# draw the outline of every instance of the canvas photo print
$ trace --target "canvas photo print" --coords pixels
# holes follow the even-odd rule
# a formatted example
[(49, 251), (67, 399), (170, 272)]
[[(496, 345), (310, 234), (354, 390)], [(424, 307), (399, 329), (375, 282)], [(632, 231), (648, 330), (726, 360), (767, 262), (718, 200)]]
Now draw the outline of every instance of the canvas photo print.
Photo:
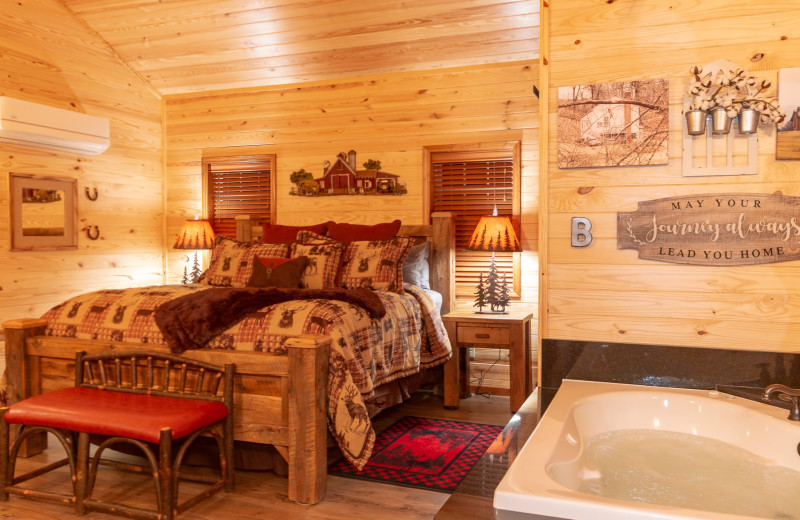
[(558, 167), (563, 168), (580, 168), (655, 165), (666, 165), (668, 161), (668, 118), (669, 84), (667, 79), (559, 87), (558, 92)]
[(785, 68), (778, 71), (778, 104), (785, 110), (786, 116), (782, 123), (777, 124), (776, 143), (776, 160), (795, 160), (800, 159), (800, 68)]

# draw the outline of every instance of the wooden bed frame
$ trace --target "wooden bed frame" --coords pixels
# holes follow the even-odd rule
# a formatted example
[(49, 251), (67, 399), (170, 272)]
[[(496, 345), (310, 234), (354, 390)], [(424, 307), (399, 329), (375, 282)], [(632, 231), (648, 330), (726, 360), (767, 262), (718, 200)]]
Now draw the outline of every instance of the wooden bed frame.
[[(236, 440), (273, 445), (288, 466), (288, 497), (291, 501), (313, 504), (322, 500), (326, 495), (327, 453), (327, 388), (329, 337), (320, 335), (303, 335), (287, 340), (288, 353), (281, 355), (246, 351), (196, 350), (185, 351), (185, 356), (212, 363), (232, 362), (236, 364), (237, 382), (234, 410), (234, 431)], [(74, 384), (74, 367), (75, 353), (82, 350), (91, 353), (116, 350), (154, 350), (153, 344), (83, 340), (43, 336), (46, 324), (43, 319), (25, 318), (5, 321), (7, 402), (12, 404), (28, 397)], [(442, 315), (454, 307), (454, 244), (451, 213), (433, 213), (431, 225), (403, 226), (399, 233), (431, 241), (431, 287), (443, 294)], [(47, 447), (47, 438), (28, 439), (24, 452), (28, 455), (38, 453)], [(248, 240), (253, 237), (253, 226), (247, 218), (239, 224), (238, 238)]]

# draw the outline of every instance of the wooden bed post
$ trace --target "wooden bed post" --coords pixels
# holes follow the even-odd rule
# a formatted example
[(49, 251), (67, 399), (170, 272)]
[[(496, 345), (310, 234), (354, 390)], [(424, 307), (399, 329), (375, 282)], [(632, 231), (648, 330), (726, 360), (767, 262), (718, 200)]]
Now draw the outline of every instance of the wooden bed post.
[(327, 397), (329, 353), (330, 337), (315, 335), (303, 335), (298, 337), (288, 339), (285, 344), (289, 351), (288, 428), (289, 441), (288, 454), (289, 473), (288, 492), (289, 500), (301, 503), (314, 504), (319, 502), (326, 496), (327, 488)]
[[(38, 377), (32, 377), (32, 370), (39, 368), (30, 366), (27, 356), (27, 338), (44, 334), (47, 323), (45, 320), (36, 318), (25, 318), (5, 321), (2, 325), (5, 330), (5, 348), (7, 393), (6, 398), (8, 406), (40, 392)], [(47, 449), (47, 434), (43, 432), (30, 436), (21, 447), (20, 455), (26, 458)], [(9, 367), (20, 367), (14, 370), (9, 370)], [(38, 388), (32, 388), (35, 382)]]
[(235, 217), (236, 225), (236, 238), (238, 241), (247, 242), (252, 241), (254, 238), (252, 231), (253, 224), (250, 215), (238, 215)]
[(449, 212), (433, 212), (431, 216), (432, 223), (431, 266), (430, 279), (431, 287), (441, 293), (443, 299), (441, 311), (442, 316), (455, 309), (455, 241), (453, 215)]

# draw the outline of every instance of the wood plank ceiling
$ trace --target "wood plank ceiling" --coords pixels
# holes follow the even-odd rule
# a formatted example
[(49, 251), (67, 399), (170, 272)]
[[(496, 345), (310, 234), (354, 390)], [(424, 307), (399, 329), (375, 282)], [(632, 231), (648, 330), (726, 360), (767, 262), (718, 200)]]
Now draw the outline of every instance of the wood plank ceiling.
[(539, 2), (535, 0), (60, 0), (62, 4), (111, 46), (120, 58), (162, 95), (284, 84), (401, 72), (538, 59)]

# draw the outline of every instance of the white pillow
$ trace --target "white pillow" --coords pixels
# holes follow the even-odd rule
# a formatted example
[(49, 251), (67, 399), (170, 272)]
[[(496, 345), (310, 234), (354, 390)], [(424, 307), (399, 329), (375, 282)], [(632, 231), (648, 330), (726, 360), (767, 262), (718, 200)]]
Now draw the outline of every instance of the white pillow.
[(429, 276), (429, 258), (430, 244), (428, 241), (412, 246), (406, 258), (402, 268), (403, 272), (403, 281), (425, 289), (430, 289)]

